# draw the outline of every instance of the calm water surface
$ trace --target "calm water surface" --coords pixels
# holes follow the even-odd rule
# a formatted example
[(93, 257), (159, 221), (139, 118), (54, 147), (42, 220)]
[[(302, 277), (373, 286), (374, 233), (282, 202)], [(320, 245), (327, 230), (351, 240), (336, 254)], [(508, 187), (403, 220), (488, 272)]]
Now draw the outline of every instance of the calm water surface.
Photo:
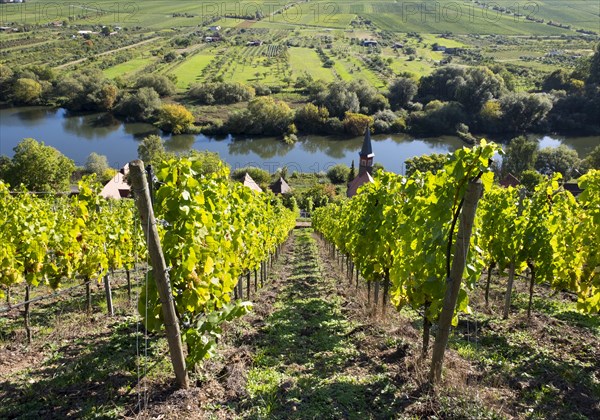
[[(25, 107), (0, 110), (0, 154), (12, 156), (14, 147), (24, 138), (32, 137), (56, 148), (80, 165), (84, 164), (88, 155), (93, 152), (107, 156), (112, 167), (119, 167), (136, 158), (139, 141), (149, 134), (162, 134), (150, 124), (138, 123), (123, 123), (108, 114), (73, 115), (62, 109), (52, 109), (44, 107)], [(180, 135), (176, 136), (163, 136), (167, 150), (180, 153), (192, 149), (216, 151), (233, 168), (249, 165), (259, 166), (272, 172), (285, 165), (292, 171), (314, 172), (324, 170), (337, 163), (349, 164), (354, 160), (358, 165), (358, 154), (363, 138), (343, 139), (320, 136), (301, 136), (296, 144), (288, 145), (274, 138), (248, 138), (233, 136), (218, 138), (201, 135)], [(372, 137), (375, 162), (383, 164), (386, 169), (400, 173), (404, 171), (403, 162), (408, 158), (426, 153), (443, 153), (455, 150), (465, 144), (458, 137), (448, 136), (418, 139), (405, 135), (377, 135)], [(582, 157), (600, 143), (600, 137), (577, 137), (537, 136), (541, 147), (566, 145), (577, 150)]]

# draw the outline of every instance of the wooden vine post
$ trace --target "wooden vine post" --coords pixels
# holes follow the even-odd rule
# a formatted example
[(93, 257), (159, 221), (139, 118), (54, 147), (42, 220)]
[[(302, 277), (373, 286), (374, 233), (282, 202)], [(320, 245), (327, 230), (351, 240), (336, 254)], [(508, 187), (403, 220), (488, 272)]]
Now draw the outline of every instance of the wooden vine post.
[(110, 278), (108, 274), (106, 274), (103, 279), (104, 283), (105, 291), (107, 306), (107, 311), (109, 316), (114, 316), (114, 310), (112, 298), (112, 294), (110, 282)]
[(444, 355), (448, 342), (451, 325), (457, 302), (469, 248), (471, 235), (478, 202), (481, 196), (483, 187), (480, 179), (470, 182), (466, 189), (463, 208), (460, 217), (460, 222), (455, 247), (455, 251), (450, 272), (450, 276), (447, 278), (446, 291), (442, 311), (439, 318), (438, 325), (439, 329), (434, 343), (429, 381), (432, 386), (439, 382), (441, 378)]
[(153, 269), (158, 292), (162, 306), (162, 310), (171, 359), (178, 385), (183, 389), (187, 389), (189, 385), (182, 345), (179, 325), (175, 310), (171, 289), (168, 277), (168, 272), (161, 246), (153, 211), (148, 183), (145, 176), (143, 162), (138, 159), (129, 163), (131, 182), (136, 204), (139, 211), (142, 225)]

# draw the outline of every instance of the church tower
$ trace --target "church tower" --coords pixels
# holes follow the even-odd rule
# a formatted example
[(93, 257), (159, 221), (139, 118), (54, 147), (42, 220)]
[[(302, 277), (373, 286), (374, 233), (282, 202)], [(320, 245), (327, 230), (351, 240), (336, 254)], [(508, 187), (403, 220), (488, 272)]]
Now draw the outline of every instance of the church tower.
[(367, 172), (372, 175), (373, 165), (373, 160), (374, 154), (372, 150), (370, 130), (369, 126), (367, 125), (365, 132), (362, 148), (359, 154), (360, 159), (358, 175), (359, 176)]
[(359, 154), (360, 159), (359, 162), (359, 168), (358, 175), (348, 184), (347, 197), (351, 197), (355, 195), (360, 187), (366, 183), (370, 183), (373, 182), (372, 174), (373, 166), (373, 160), (374, 154), (372, 149), (371, 140), (370, 129), (367, 125), (365, 132), (362, 148)]

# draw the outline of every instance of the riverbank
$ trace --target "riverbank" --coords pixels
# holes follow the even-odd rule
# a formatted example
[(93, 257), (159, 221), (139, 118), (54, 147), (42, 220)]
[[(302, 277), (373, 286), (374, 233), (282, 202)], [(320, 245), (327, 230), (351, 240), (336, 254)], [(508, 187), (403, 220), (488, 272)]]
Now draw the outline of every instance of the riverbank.
[[(118, 168), (136, 157), (139, 141), (150, 134), (161, 134), (160, 130), (148, 123), (124, 123), (106, 113), (72, 114), (63, 109), (54, 109), (46, 107), (20, 107), (0, 110), (0, 155), (12, 156), (14, 147), (24, 138), (31, 137), (56, 148), (79, 165), (83, 165), (88, 155), (93, 152), (107, 156), (110, 166)], [(233, 168), (256, 166), (272, 172), (287, 165), (290, 174), (294, 171), (314, 173), (324, 171), (338, 163), (349, 165), (354, 161), (358, 165), (358, 153), (362, 144), (362, 137), (342, 138), (335, 136), (301, 135), (295, 144), (287, 144), (274, 137), (248, 137), (232, 135), (220, 136), (198, 135), (164, 136), (167, 151), (179, 153), (194, 149), (216, 152)], [(447, 153), (464, 146), (464, 142), (455, 136), (443, 136), (427, 138), (420, 138), (404, 134), (394, 135), (373, 135), (374, 161), (383, 165), (386, 170), (403, 173), (403, 164), (406, 159), (428, 153)], [(540, 141), (540, 147), (556, 146), (563, 144), (576, 150), (582, 158), (600, 143), (600, 137), (560, 137), (531, 135)], [(487, 137), (488, 140), (507, 140)]]

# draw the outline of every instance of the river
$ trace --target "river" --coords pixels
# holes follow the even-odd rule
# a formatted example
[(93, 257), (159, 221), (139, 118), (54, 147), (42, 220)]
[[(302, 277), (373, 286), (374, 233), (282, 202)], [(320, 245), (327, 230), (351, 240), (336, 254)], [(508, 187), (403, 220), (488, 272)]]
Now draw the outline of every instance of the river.
[[(93, 152), (107, 156), (111, 166), (117, 168), (136, 158), (139, 140), (150, 134), (160, 134), (159, 130), (147, 123), (123, 123), (108, 114), (98, 113), (83, 115), (73, 115), (62, 109), (53, 109), (45, 107), (20, 107), (0, 110), (0, 155), (12, 156), (14, 147), (24, 138), (31, 137), (57, 149), (80, 165), (84, 164), (88, 155)], [(275, 138), (209, 137), (202, 135), (179, 135), (175, 136), (163, 136), (167, 150), (175, 152), (182, 152), (193, 149), (217, 152), (233, 168), (252, 165), (274, 172), (279, 167), (287, 166), (289, 171), (316, 172), (325, 170), (337, 163), (350, 164), (353, 159), (358, 165), (358, 155), (363, 138), (342, 139), (322, 136), (300, 136), (297, 144), (289, 145)], [(448, 136), (416, 139), (407, 135), (373, 135), (373, 148), (376, 163), (381, 163), (387, 170), (404, 173), (403, 161), (411, 157), (428, 153), (443, 153), (455, 150), (465, 144), (458, 137)], [(566, 145), (577, 150), (580, 156), (584, 156), (600, 143), (600, 137), (578, 137), (538, 136), (534, 137), (540, 140), (540, 147)]]

